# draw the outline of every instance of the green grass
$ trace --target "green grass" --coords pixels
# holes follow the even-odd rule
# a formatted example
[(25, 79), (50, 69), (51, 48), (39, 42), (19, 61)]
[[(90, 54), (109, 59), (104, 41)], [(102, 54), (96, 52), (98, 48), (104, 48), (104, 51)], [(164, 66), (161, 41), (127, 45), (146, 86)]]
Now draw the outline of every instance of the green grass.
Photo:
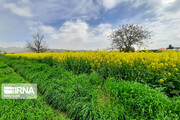
[[(143, 64), (142, 60), (140, 59), (139, 59), (134, 62), (135, 64), (132, 66), (122, 61), (122, 65), (120, 66), (104, 64), (99, 67), (95, 67), (93, 71), (95, 71), (99, 74), (105, 79), (109, 77), (114, 77), (117, 79), (122, 79), (128, 81), (133, 81), (138, 82), (143, 84), (147, 84), (152, 88), (164, 88), (163, 91), (166, 92), (167, 95), (171, 97), (180, 95), (180, 89), (179, 91), (180, 85), (180, 71), (176, 71), (176, 73), (172, 67), (170, 67), (166, 69), (152, 69), (147, 67), (147, 65)], [(90, 74), (92, 73), (92, 68), (90, 64), (91, 63), (87, 61), (82, 58), (81, 59), (77, 58), (69, 57), (63, 61), (61, 62), (55, 61), (57, 60), (52, 59), (52, 57), (46, 57), (48, 58), (39, 59), (35, 59), (33, 60), (37, 60), (42, 63), (46, 63), (53, 67), (58, 66), (60, 66), (78, 75), (83, 73)], [(160, 79), (164, 79), (166, 81), (162, 83), (161, 84)], [(180, 65), (177, 64), (177, 68), (180, 69)], [(168, 73), (172, 73), (172, 75), (168, 77)]]
[[(179, 119), (180, 103), (179, 105), (180, 99), (178, 98), (175, 100), (169, 99), (168, 96), (167, 96), (162, 93), (157, 89), (151, 89), (149, 86), (140, 84), (141, 83), (133, 82), (125, 82), (127, 81), (116, 82), (115, 79), (111, 78), (105, 82), (104, 87), (104, 92), (109, 94), (109, 98), (112, 97), (111, 103), (114, 109), (118, 110), (117, 115), (121, 114), (121, 120), (122, 118), (131, 119), (135, 118), (138, 119), (148, 119), (146, 120), (153, 119), (162, 119), (166, 120), (175, 119)], [(107, 111), (110, 112), (112, 111)], [(175, 113), (177, 114), (172, 114)]]
[[(37, 99), (0, 99), (0, 120), (48, 120), (57, 120), (55, 119), (62, 120), (66, 120), (66, 117), (62, 113), (56, 112), (50, 106), (46, 105), (46, 104), (43, 97), (39, 95), (38, 95)], [(9, 67), (4, 63), (1, 60), (0, 63), (0, 84), (5, 83), (28, 83), (22, 77), (17, 74)], [(1, 84), (0, 86), (0, 93), (1, 91)]]
[(38, 61), (19, 58), (6, 57), (6, 63), (12, 67), (18, 73), (22, 76), (27, 80), (33, 83), (37, 83), (39, 89), (38, 89), (46, 100), (46, 102), (56, 109), (61, 110), (67, 112), (68, 117), (72, 119), (91, 120), (93, 119), (98, 120), (109, 120), (116, 119), (125, 120), (134, 119), (138, 119), (151, 120), (149, 119), (168, 120), (170, 119), (175, 120), (179, 119), (180, 98), (178, 97), (172, 99), (168, 97), (163, 93), (156, 89), (153, 89), (145, 85), (135, 82), (129, 82), (116, 79), (112, 78), (107, 78), (107, 80), (103, 82), (103, 78), (96, 73), (93, 73), (89, 75), (84, 74), (76, 75), (60, 67), (52, 67), (47, 64), (43, 63), (39, 63)]

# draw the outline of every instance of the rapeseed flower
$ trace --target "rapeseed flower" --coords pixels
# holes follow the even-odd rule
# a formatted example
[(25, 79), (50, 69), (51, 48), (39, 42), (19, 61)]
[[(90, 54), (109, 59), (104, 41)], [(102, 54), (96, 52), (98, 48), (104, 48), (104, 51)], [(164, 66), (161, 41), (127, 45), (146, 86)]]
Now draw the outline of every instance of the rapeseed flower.
[(160, 82), (164, 82), (164, 79), (160, 79)]
[(168, 72), (168, 76), (171, 76), (173, 74), (169, 73)]

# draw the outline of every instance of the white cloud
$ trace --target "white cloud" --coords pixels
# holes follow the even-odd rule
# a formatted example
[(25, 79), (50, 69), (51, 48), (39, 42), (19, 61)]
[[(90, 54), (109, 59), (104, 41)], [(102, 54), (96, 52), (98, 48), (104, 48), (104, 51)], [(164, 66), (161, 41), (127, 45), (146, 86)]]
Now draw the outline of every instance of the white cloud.
[[(132, 7), (137, 8), (144, 4), (146, 4), (148, 6), (152, 6), (150, 7), (155, 6), (160, 7), (156, 5), (160, 4), (167, 5), (172, 3), (174, 3), (172, 2), (176, 0), (157, 0), (159, 1), (155, 0), (99, 0), (102, 2), (100, 2), (104, 7), (107, 11), (108, 10), (111, 9), (115, 7), (119, 4), (123, 2), (130, 3), (129, 6), (131, 3)], [(130, 5), (129, 7), (131, 7)]]
[(4, 2), (3, 7), (6, 8), (10, 9), (11, 12), (19, 16), (28, 17), (33, 17), (33, 15), (30, 8), (27, 6), (21, 6), (21, 7), (16, 5), (15, 3), (5, 3)]
[[(149, 48), (155, 48), (166, 47), (170, 44), (175, 45), (173, 46), (178, 46), (179, 48), (180, 44), (180, 37), (179, 30), (180, 32), (180, 27), (179, 22), (180, 24), (180, 20), (179, 18), (175, 18), (171, 19), (167, 18), (164, 16), (163, 17), (159, 17), (154, 20), (156, 21), (144, 22), (144, 25), (149, 27), (150, 31), (152, 31), (153, 36), (152, 37), (152, 42), (153, 42), (150, 46), (149, 44)], [(179, 15), (178, 17), (180, 17)]]
[[(119, 24), (138, 23), (142, 24), (148, 27), (152, 31), (153, 35), (152, 40), (155, 42), (149, 48), (154, 48), (165, 47), (169, 44), (180, 46), (180, 35), (178, 32), (180, 29), (179, 22), (180, 24), (180, 13), (179, 0), (96, 0), (73, 0), (70, 2), (66, 1), (50, 0), (34, 0), (33, 2), (29, 0), (20, 0), (16, 1), (12, 0), (0, 0), (0, 12), (1, 16), (0, 23), (0, 41), (4, 46), (7, 41), (11, 41), (5, 45), (8, 46), (10, 42), (15, 41), (24, 42), (31, 39), (29, 33), (31, 30), (31, 34), (38, 32), (44, 33), (47, 40), (52, 48), (82, 49), (91, 49), (107, 47), (108, 45), (107, 34), (112, 29), (111, 25), (117, 28)], [(117, 16), (112, 16), (114, 15), (113, 10), (107, 14), (108, 10), (110, 10), (113, 8), (118, 9), (124, 9), (119, 13), (126, 12), (118, 18)], [(108, 24), (100, 24), (93, 27), (85, 22), (83, 21), (87, 21), (90, 23), (97, 24), (98, 22), (107, 21), (110, 23)], [(127, 5), (121, 8), (118, 5), (120, 4)], [(131, 12), (134, 13), (133, 18), (130, 16)], [(35, 22), (26, 22), (24, 21), (33, 21)], [(105, 10), (101, 8), (104, 6)], [(26, 24), (28, 23), (28, 27)]]
[(33, 26), (31, 26), (31, 31), (33, 27), (39, 31), (40, 31), (45, 34), (46, 39), (50, 45), (50, 47), (56, 48), (73, 49), (95, 49), (100, 48), (98, 49), (106, 48), (109, 44), (109, 42), (107, 38), (108, 35), (111, 30), (111, 25), (109, 24), (99, 24), (98, 26), (94, 27), (89, 26), (86, 22), (82, 21), (80, 19), (76, 21), (68, 21), (64, 23), (61, 27), (57, 29), (51, 26), (49, 26), (41, 24)]
[(43, 22), (51, 22), (54, 20), (70, 19), (75, 18), (81, 16), (85, 16), (89, 17), (85, 19), (94, 18), (95, 18), (98, 16), (100, 8), (99, 5), (94, 3), (94, 0), (77, 0), (67, 1), (49, 0), (36, 0), (32, 2), (33, 1), (27, 0), (20, 0), (16, 1), (12, 0), (8, 1), (4, 0), (0, 0), (0, 6), (2, 6), (4, 8), (9, 9), (12, 13), (17, 15), (19, 16), (30, 17), (34, 17), (34, 19), (39, 20)]
[(21, 4), (30, 4), (30, 1), (28, 0), (19, 0), (18, 2)]
[[(180, 27), (180, 15), (179, 4), (178, 0), (153, 0), (147, 1), (149, 0), (144, 1), (140, 0), (132, 0), (131, 2), (133, 3), (131, 7), (131, 10), (137, 9), (141, 7), (142, 5), (147, 8), (139, 14), (138, 14), (134, 17), (130, 19), (124, 19), (120, 21), (124, 24), (131, 23), (139, 23), (140, 20), (141, 22), (140, 23), (149, 28), (150, 31), (152, 31), (152, 37), (151, 39), (153, 43), (149, 45), (148, 49), (149, 48), (152, 49), (156, 49), (162, 47), (166, 47), (170, 44), (174, 45), (175, 46), (180, 46), (180, 33), (179, 35)], [(146, 19), (144, 19), (144, 16), (146, 16)], [(152, 17), (150, 17), (148, 16), (152, 15)]]
[(175, 46), (180, 46), (180, 33), (179, 35), (180, 27), (180, 11), (172, 11), (168, 8), (174, 7), (172, 6), (176, 4), (175, 2), (177, 1), (173, 0), (169, 0), (165, 1), (161, 0), (160, 3), (157, 8), (151, 9), (152, 12), (154, 12), (155, 16), (150, 20), (144, 22), (143, 24), (148, 27), (152, 32), (153, 36), (152, 37), (153, 44), (148, 47), (151, 48), (155, 48), (166, 47), (170, 44), (174, 45)]
[(166, 6), (170, 5), (177, 0), (161, 0), (162, 4)]
[[(99, 14), (100, 9), (100, 5), (94, 3), (94, 0), (74, 0), (68, 1), (64, 0), (42, 0), (44, 1), (38, 0), (40, 1), (34, 1), (33, 4), (34, 5), (33, 10), (36, 11), (36, 16), (37, 19), (42, 21), (43, 22), (50, 22), (60, 20), (73, 19), (78, 17), (87, 16), (83, 19), (89, 19), (96, 18)], [(34, 7), (37, 6), (39, 7)]]
[(101, 0), (102, 4), (105, 8), (106, 9), (108, 10), (114, 7), (120, 3), (122, 2), (126, 2), (128, 0)]

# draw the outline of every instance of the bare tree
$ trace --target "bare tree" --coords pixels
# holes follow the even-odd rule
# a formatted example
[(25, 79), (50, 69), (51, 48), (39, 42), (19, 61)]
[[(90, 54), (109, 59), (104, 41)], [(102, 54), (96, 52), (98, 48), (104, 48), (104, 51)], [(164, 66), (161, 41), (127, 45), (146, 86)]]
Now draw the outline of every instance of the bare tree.
[(128, 24), (124, 25), (120, 26), (121, 27), (113, 31), (110, 35), (111, 44), (112, 48), (118, 49), (128, 52), (132, 50), (133, 49), (132, 45), (138, 45), (142, 46), (146, 44), (144, 43), (149, 43), (148, 39), (151, 37), (150, 32), (147, 30), (148, 29), (141, 26), (132, 24)]
[(32, 36), (33, 37), (33, 41), (27, 41), (27, 43), (26, 47), (30, 49), (31, 51), (39, 53), (44, 52), (46, 52), (48, 49), (48, 47), (46, 43), (45, 42), (44, 40), (43, 42), (44, 35), (39, 35), (41, 34), (37, 33)]

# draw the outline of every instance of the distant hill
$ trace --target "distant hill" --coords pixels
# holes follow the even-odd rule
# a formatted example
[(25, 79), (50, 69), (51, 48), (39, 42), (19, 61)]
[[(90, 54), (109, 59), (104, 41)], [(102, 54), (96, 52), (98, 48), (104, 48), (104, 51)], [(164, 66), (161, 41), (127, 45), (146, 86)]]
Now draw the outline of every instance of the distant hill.
[(50, 49), (49, 52), (71, 52), (69, 51), (74, 52), (79, 52), (90, 51), (92, 50), (72, 50), (60, 49)]
[(3, 48), (5, 47), (0, 47), (0, 49), (2, 52), (11, 53), (23, 53), (28, 52), (26, 53), (32, 52), (26, 48), (16, 47), (11, 47)]
[[(10, 53), (31, 53), (31, 51), (30, 50), (26, 48), (16, 47), (11, 47), (3, 48), (5, 47), (0, 47), (0, 49), (1, 53), (5, 53), (3, 52)], [(68, 51), (77, 52), (81, 52), (86, 51), (88, 50), (73, 50), (59, 49), (49, 49), (48, 53), (49, 52), (70, 52)]]

